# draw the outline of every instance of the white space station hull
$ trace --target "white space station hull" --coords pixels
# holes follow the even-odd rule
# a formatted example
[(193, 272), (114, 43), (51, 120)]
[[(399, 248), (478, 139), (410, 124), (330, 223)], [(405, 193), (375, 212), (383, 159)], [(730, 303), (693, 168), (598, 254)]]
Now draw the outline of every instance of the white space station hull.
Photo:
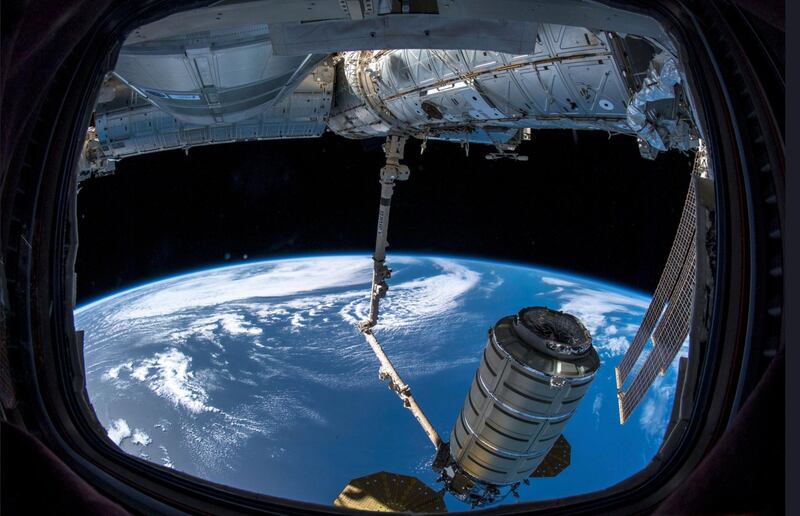
[[(645, 158), (669, 148), (691, 149), (698, 139), (681, 79), (679, 63), (657, 38), (634, 37), (610, 31), (557, 24), (519, 21), (498, 24), (460, 18), (455, 22), (432, 15), (373, 14), (370, 20), (298, 24), (285, 21), (242, 26), (244, 7), (233, 10), (170, 21), (170, 17), (133, 33), (122, 48), (117, 65), (101, 91), (81, 164), (81, 179), (113, 170), (115, 162), (129, 156), (200, 145), (262, 139), (318, 137), (327, 129), (347, 138), (381, 137), (391, 134), (495, 145), (501, 154), (509, 152), (533, 129), (554, 128), (600, 130), (637, 136)], [(484, 38), (465, 39), (459, 28), (473, 26)], [(448, 41), (487, 48), (454, 50), (442, 48)], [(382, 50), (364, 50), (371, 35)], [(228, 26), (206, 27), (213, 21), (220, 22), (228, 14)], [(423, 28), (431, 38), (413, 37), (413, 31)], [(343, 51), (329, 53), (334, 44), (345, 45)], [(378, 32), (369, 28), (383, 20)], [(412, 49), (424, 42), (432, 48)]]
[(541, 25), (534, 53), (517, 55), (477, 50), (438, 50), (432, 49), (350, 52), (344, 53), (343, 78), (349, 88), (337, 87), (336, 105), (328, 125), (338, 134), (350, 137), (382, 136), (393, 130), (416, 136), (443, 136), (448, 139), (470, 140), (471, 133), (479, 129), (565, 128), (576, 129), (597, 129), (618, 132), (632, 132), (626, 121), (626, 101), (629, 96), (628, 87), (608, 43), (609, 34), (597, 35), (585, 28)]

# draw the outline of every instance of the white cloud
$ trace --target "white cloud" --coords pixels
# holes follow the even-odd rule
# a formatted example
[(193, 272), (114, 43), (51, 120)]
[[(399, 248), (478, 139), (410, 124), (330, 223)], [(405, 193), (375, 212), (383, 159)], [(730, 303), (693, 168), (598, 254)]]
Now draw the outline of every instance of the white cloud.
[(127, 362), (114, 367), (113, 367), (106, 372), (102, 375), (102, 379), (107, 381), (110, 380), (119, 378), (119, 373), (124, 369), (130, 372), (132, 369), (132, 362)]
[(168, 334), (167, 338), (177, 343), (182, 343), (191, 338), (210, 341), (223, 350), (221, 336), (257, 336), (263, 333), (262, 328), (258, 327), (247, 321), (241, 313), (224, 312), (197, 319), (185, 324), (186, 328), (179, 331), (173, 331)]
[(145, 447), (151, 444), (152, 440), (147, 433), (142, 430), (138, 428), (134, 430), (131, 440), (132, 443)]
[(140, 381), (145, 381), (149, 372), (150, 365), (142, 365), (132, 370), (131, 377)]
[(482, 282), (481, 290), (483, 291), (486, 297), (488, 297), (498, 288), (503, 285), (505, 280), (493, 270), (488, 273), (491, 277), (491, 280)]
[(123, 440), (131, 436), (131, 431), (129, 426), (125, 419), (120, 418), (113, 421), (107, 431), (108, 436), (115, 444), (119, 446)]
[(170, 401), (176, 406), (182, 407), (193, 413), (208, 412), (217, 412), (218, 409), (207, 404), (208, 400), (208, 395), (204, 385), (207, 383), (195, 377), (195, 373), (189, 369), (192, 359), (175, 348), (170, 348), (162, 353), (157, 353), (151, 358), (142, 360), (132, 373), (131, 377), (143, 382), (156, 394)]
[(567, 280), (556, 278), (544, 276), (540, 278), (542, 282), (549, 285), (559, 286), (563, 287), (567, 286), (571, 287), (572, 286), (576, 286), (577, 284), (573, 282)]
[(640, 326), (639, 324), (633, 323), (626, 323), (623, 329), (624, 333), (629, 334), (635, 334), (638, 330)]
[(614, 335), (618, 333), (618, 329), (615, 325), (611, 324), (604, 329), (604, 333), (607, 335)]
[(602, 354), (614, 357), (623, 355), (627, 350), (630, 344), (629, 340), (623, 336), (619, 336), (606, 339), (605, 338), (599, 339), (594, 342), (595, 348), (605, 353)]
[[(411, 326), (419, 326), (424, 324), (426, 320), (443, 315), (459, 306), (462, 297), (478, 285), (482, 275), (451, 260), (437, 259), (432, 261), (443, 273), (390, 286), (388, 294), (381, 302), (381, 313), (376, 330), (395, 330)], [(369, 306), (368, 289), (361, 300), (351, 302), (340, 311), (340, 315), (348, 322), (353, 324), (367, 318)]]
[(208, 318), (203, 318), (188, 324), (188, 328), (180, 331), (174, 331), (166, 335), (168, 339), (177, 343), (181, 343), (190, 338), (194, 338), (200, 340), (205, 340), (219, 345), (217, 337), (215, 333), (219, 326), (215, 318), (208, 322)]
[(603, 397), (604, 399), (603, 393), (598, 393), (595, 398), (593, 402), (592, 408), (592, 412), (595, 416), (599, 418), (600, 413), (603, 403)]
[(660, 416), (663, 412), (653, 400), (647, 400), (641, 409), (640, 424), (645, 431), (652, 436), (656, 434), (659, 430), (663, 429)]
[(294, 330), (295, 331), (299, 331), (299, 327), (300, 328), (306, 327), (303, 323), (305, 319), (300, 312), (296, 312), (298, 313), (293, 314), (290, 320), (290, 323)]
[(202, 426), (195, 424), (183, 424), (181, 428), (183, 441), (198, 459), (197, 466), (213, 471), (217, 471), (229, 464), (228, 460), (251, 436), (258, 435), (269, 438), (285, 431), (295, 425), (308, 424), (326, 425), (326, 419), (317, 411), (309, 407), (309, 403), (300, 394), (287, 391), (282, 392), (274, 391), (268, 395), (260, 394), (251, 395), (229, 413), (221, 412), (206, 420)]
[[(154, 344), (153, 332), (161, 332), (159, 339), (173, 342), (176, 350), (190, 338), (208, 340), (224, 351), (224, 332), (251, 338), (253, 348), (270, 349), (270, 357), (251, 356), (255, 361), (271, 370), (275, 354), (293, 348), (264, 337), (262, 329), (285, 325), (288, 331), (297, 332), (302, 328), (323, 325), (334, 333), (317, 351), (337, 361), (344, 356), (360, 370), (372, 370), (374, 358), (354, 328), (342, 327), (331, 314), (337, 314), (347, 323), (353, 324), (365, 318), (368, 308), (371, 260), (352, 256), (285, 262), (256, 264), (254, 273), (272, 277), (286, 275), (290, 265), (295, 287), (289, 288), (288, 280), (281, 283), (283, 291), (273, 289), (272, 296), (252, 295), (254, 282), (248, 279), (246, 292), (241, 291), (239, 282), (235, 277), (229, 286), (223, 282), (232, 275), (245, 276), (253, 270), (224, 269), (199, 274), (206, 284), (218, 284), (214, 289), (205, 284), (197, 297), (192, 283), (198, 279), (191, 275), (127, 292), (132, 306), (127, 316), (154, 315), (155, 305), (165, 299), (166, 305), (156, 307), (158, 313), (205, 303), (203, 291), (217, 290), (222, 292), (215, 300), (226, 304), (212, 307), (212, 317), (195, 317), (196, 310), (165, 314), (161, 317), (134, 318), (127, 321), (104, 321), (117, 326), (124, 324), (145, 336), (140, 342)], [(404, 268), (398, 266), (387, 297), (381, 302), (381, 320), (376, 330), (383, 332), (384, 342), (390, 345), (396, 339), (385, 332), (415, 332), (421, 325), (432, 324), (450, 312), (457, 311), (467, 295), (500, 285), (501, 280), (488, 274), (485, 282), (481, 274), (452, 259), (439, 258), (432, 260), (438, 274), (417, 279), (416, 275), (403, 283)], [(142, 381), (165, 397), (192, 411), (201, 410), (196, 403), (166, 387), (175, 383), (161, 381), (162, 386), (156, 387), (156, 357), (132, 363), (115, 371), (118, 377), (127, 370), (127, 379)], [(432, 342), (425, 357), (405, 353), (402, 347), (392, 355), (416, 374), (427, 374), (456, 365), (437, 359), (437, 344)], [(352, 284), (351, 288), (329, 289), (331, 282), (312, 275), (310, 283), (305, 272), (312, 269), (336, 277), (338, 282)], [(319, 371), (306, 371), (310, 379), (340, 382), (349, 385), (363, 380), (323, 374)], [(393, 266), (427, 264), (432, 261), (394, 255), (391, 260)], [(128, 308), (119, 297), (120, 306), (113, 305), (115, 298), (108, 298), (114, 309), (105, 311), (117, 318)], [(164, 298), (154, 297), (158, 290), (191, 292), (193, 299), (187, 300), (175, 292)], [(229, 290), (237, 290), (236, 300), (227, 302)], [(172, 374), (167, 367), (161, 374)], [(308, 292), (321, 289), (327, 293)], [(248, 322), (255, 315), (256, 324)], [(475, 315), (458, 314), (461, 318)], [(153, 330), (146, 329), (157, 323)]]
[[(109, 319), (116, 321), (127, 321), (138, 318), (169, 315), (186, 309), (213, 306), (254, 298), (279, 297), (338, 287), (369, 284), (372, 262), (366, 257), (362, 260), (350, 256), (317, 258), (313, 260), (300, 259), (232, 267), (210, 271), (203, 271), (164, 281), (155, 289), (153, 284), (125, 293), (126, 301)], [(76, 312), (83, 312), (88, 306)]]
[(170, 468), (174, 468), (174, 465), (166, 447), (162, 445), (158, 446), (162, 452), (162, 462), (164, 466)]
[(559, 296), (563, 301), (560, 310), (570, 313), (579, 318), (593, 335), (607, 323), (607, 315), (617, 313), (640, 315), (648, 307), (649, 301), (643, 298), (628, 296), (620, 293), (583, 288), (579, 288), (566, 291)]
[(243, 316), (239, 314), (234, 314), (226, 313), (218, 316), (220, 325), (224, 331), (231, 335), (260, 335), (264, 332), (261, 328), (253, 326), (252, 324), (244, 320)]
[(663, 386), (665, 377), (658, 375), (642, 407), (639, 422), (645, 433), (654, 438), (662, 438), (667, 426), (672, 406), (669, 402), (671, 397), (674, 393), (675, 388), (673, 379), (669, 382), (667, 386)]
[[(194, 417), (180, 424), (181, 439), (198, 457), (200, 466), (215, 470), (223, 466), (234, 451), (255, 434), (269, 436), (304, 420), (322, 425), (327, 422), (322, 415), (314, 410), (298, 395), (288, 392), (273, 392), (268, 395), (251, 395), (248, 390), (238, 406), (223, 410), (210, 405), (208, 392), (216, 388), (222, 372), (208, 369), (193, 371), (191, 367), (192, 360), (174, 347), (144, 359), (133, 362), (131, 376), (141, 381), (157, 395), (194, 414), (204, 413), (211, 415), (200, 425)], [(131, 436), (130, 428), (123, 421), (109, 434), (115, 442)], [(145, 447), (152, 443), (150, 436), (138, 427), (133, 433), (132, 443)], [(167, 468), (175, 465), (164, 447), (161, 460)], [(170, 422), (163, 419), (153, 426), (165, 433), (170, 427)], [(257, 382), (248, 379), (240, 380), (230, 377), (225, 380), (257, 387)]]

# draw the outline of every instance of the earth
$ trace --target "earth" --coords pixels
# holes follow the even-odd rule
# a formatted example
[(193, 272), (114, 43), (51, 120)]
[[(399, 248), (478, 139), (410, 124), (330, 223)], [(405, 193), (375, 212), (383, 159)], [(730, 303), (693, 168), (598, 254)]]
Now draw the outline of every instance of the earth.
[[(330, 504), (351, 479), (383, 470), (415, 476), (435, 489), (440, 487), (430, 466), (434, 450), (414, 419), (378, 376), (378, 361), (354, 325), (367, 315), (372, 262), (368, 255), (312, 257), (245, 263), (173, 277), (120, 292), (76, 309), (76, 328), (84, 330), (87, 389), (98, 418), (113, 442), (126, 452), (152, 462), (222, 484), (284, 498)], [(392, 255), (388, 261), (393, 273), (375, 334), (439, 433), (447, 441), (486, 344), (486, 330), (499, 319), (526, 306), (545, 306), (575, 314), (588, 328), (602, 360), (600, 371), (563, 435), (572, 445), (571, 466), (554, 478), (535, 479), (520, 488), (520, 501), (575, 495), (606, 488), (641, 470), (654, 456), (663, 440), (675, 390), (677, 362), (659, 379), (626, 425), (619, 425), (614, 369), (628, 346), (649, 303), (649, 296), (607, 283), (548, 269), (455, 257)], [(470, 508), (449, 495), (444, 499), (450, 511)]]

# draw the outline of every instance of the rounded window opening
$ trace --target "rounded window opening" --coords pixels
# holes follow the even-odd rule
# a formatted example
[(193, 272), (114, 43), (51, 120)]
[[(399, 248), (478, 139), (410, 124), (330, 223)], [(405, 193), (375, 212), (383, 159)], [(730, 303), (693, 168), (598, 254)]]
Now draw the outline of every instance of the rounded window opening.
[[(372, 43), (346, 41), (333, 26), (320, 40), (309, 39), (314, 23), (287, 25), (257, 6), (234, 4), (173, 15), (136, 30), (122, 46), (115, 70), (105, 78), (83, 149), (79, 176), (80, 270), (95, 277), (75, 314), (76, 328), (83, 332), (88, 394), (108, 437), (126, 453), (212, 481), (283, 498), (362, 509), (450, 511), (582, 494), (620, 483), (649, 464), (673, 429), (673, 404), (685, 382), (698, 244), (694, 211), (706, 208), (695, 196), (696, 186), (711, 181), (680, 57), (660, 28), (637, 34), (567, 23), (469, 21), (485, 36), (476, 50), (457, 35), (437, 40), (438, 12), (395, 12), (387, 10), (362, 14), (365, 21), (339, 20)], [(599, 236), (569, 234), (582, 224), (607, 227), (599, 232), (654, 264), (621, 263), (593, 268)], [(161, 155), (175, 168), (197, 167), (200, 177), (175, 180), (155, 163)], [(626, 195), (646, 195), (660, 216), (622, 206)], [(104, 256), (102, 242), (113, 256), (129, 255), (128, 270)], [(634, 184), (611, 176), (612, 171), (634, 178), (633, 167), (647, 177)], [(389, 15), (386, 33), (372, 30), (369, 20)], [(660, 236), (659, 251), (647, 252), (649, 232)], [(135, 239), (137, 219), (154, 240)], [(189, 15), (200, 29), (187, 34), (183, 22)], [(417, 50), (411, 28), (431, 46)], [(286, 221), (282, 229), (270, 224), (269, 216)], [(590, 158), (572, 155), (606, 149)], [(258, 174), (244, 162), (260, 161)], [(596, 245), (579, 251), (582, 239)]]

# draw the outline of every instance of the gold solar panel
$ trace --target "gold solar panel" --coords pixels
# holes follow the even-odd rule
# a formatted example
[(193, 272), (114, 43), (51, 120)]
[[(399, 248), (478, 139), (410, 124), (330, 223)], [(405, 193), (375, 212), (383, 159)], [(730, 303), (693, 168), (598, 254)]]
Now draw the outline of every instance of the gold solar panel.
[(537, 468), (531, 475), (531, 477), (552, 477), (556, 476), (570, 465), (571, 455), (571, 446), (562, 434), (560, 435), (549, 451), (547, 455)]
[(416, 478), (387, 472), (380, 472), (370, 475), (353, 479), (344, 489), (334, 501), (334, 505), (358, 510), (388, 512), (439, 513), (447, 512), (443, 499), (443, 492), (435, 491)]

